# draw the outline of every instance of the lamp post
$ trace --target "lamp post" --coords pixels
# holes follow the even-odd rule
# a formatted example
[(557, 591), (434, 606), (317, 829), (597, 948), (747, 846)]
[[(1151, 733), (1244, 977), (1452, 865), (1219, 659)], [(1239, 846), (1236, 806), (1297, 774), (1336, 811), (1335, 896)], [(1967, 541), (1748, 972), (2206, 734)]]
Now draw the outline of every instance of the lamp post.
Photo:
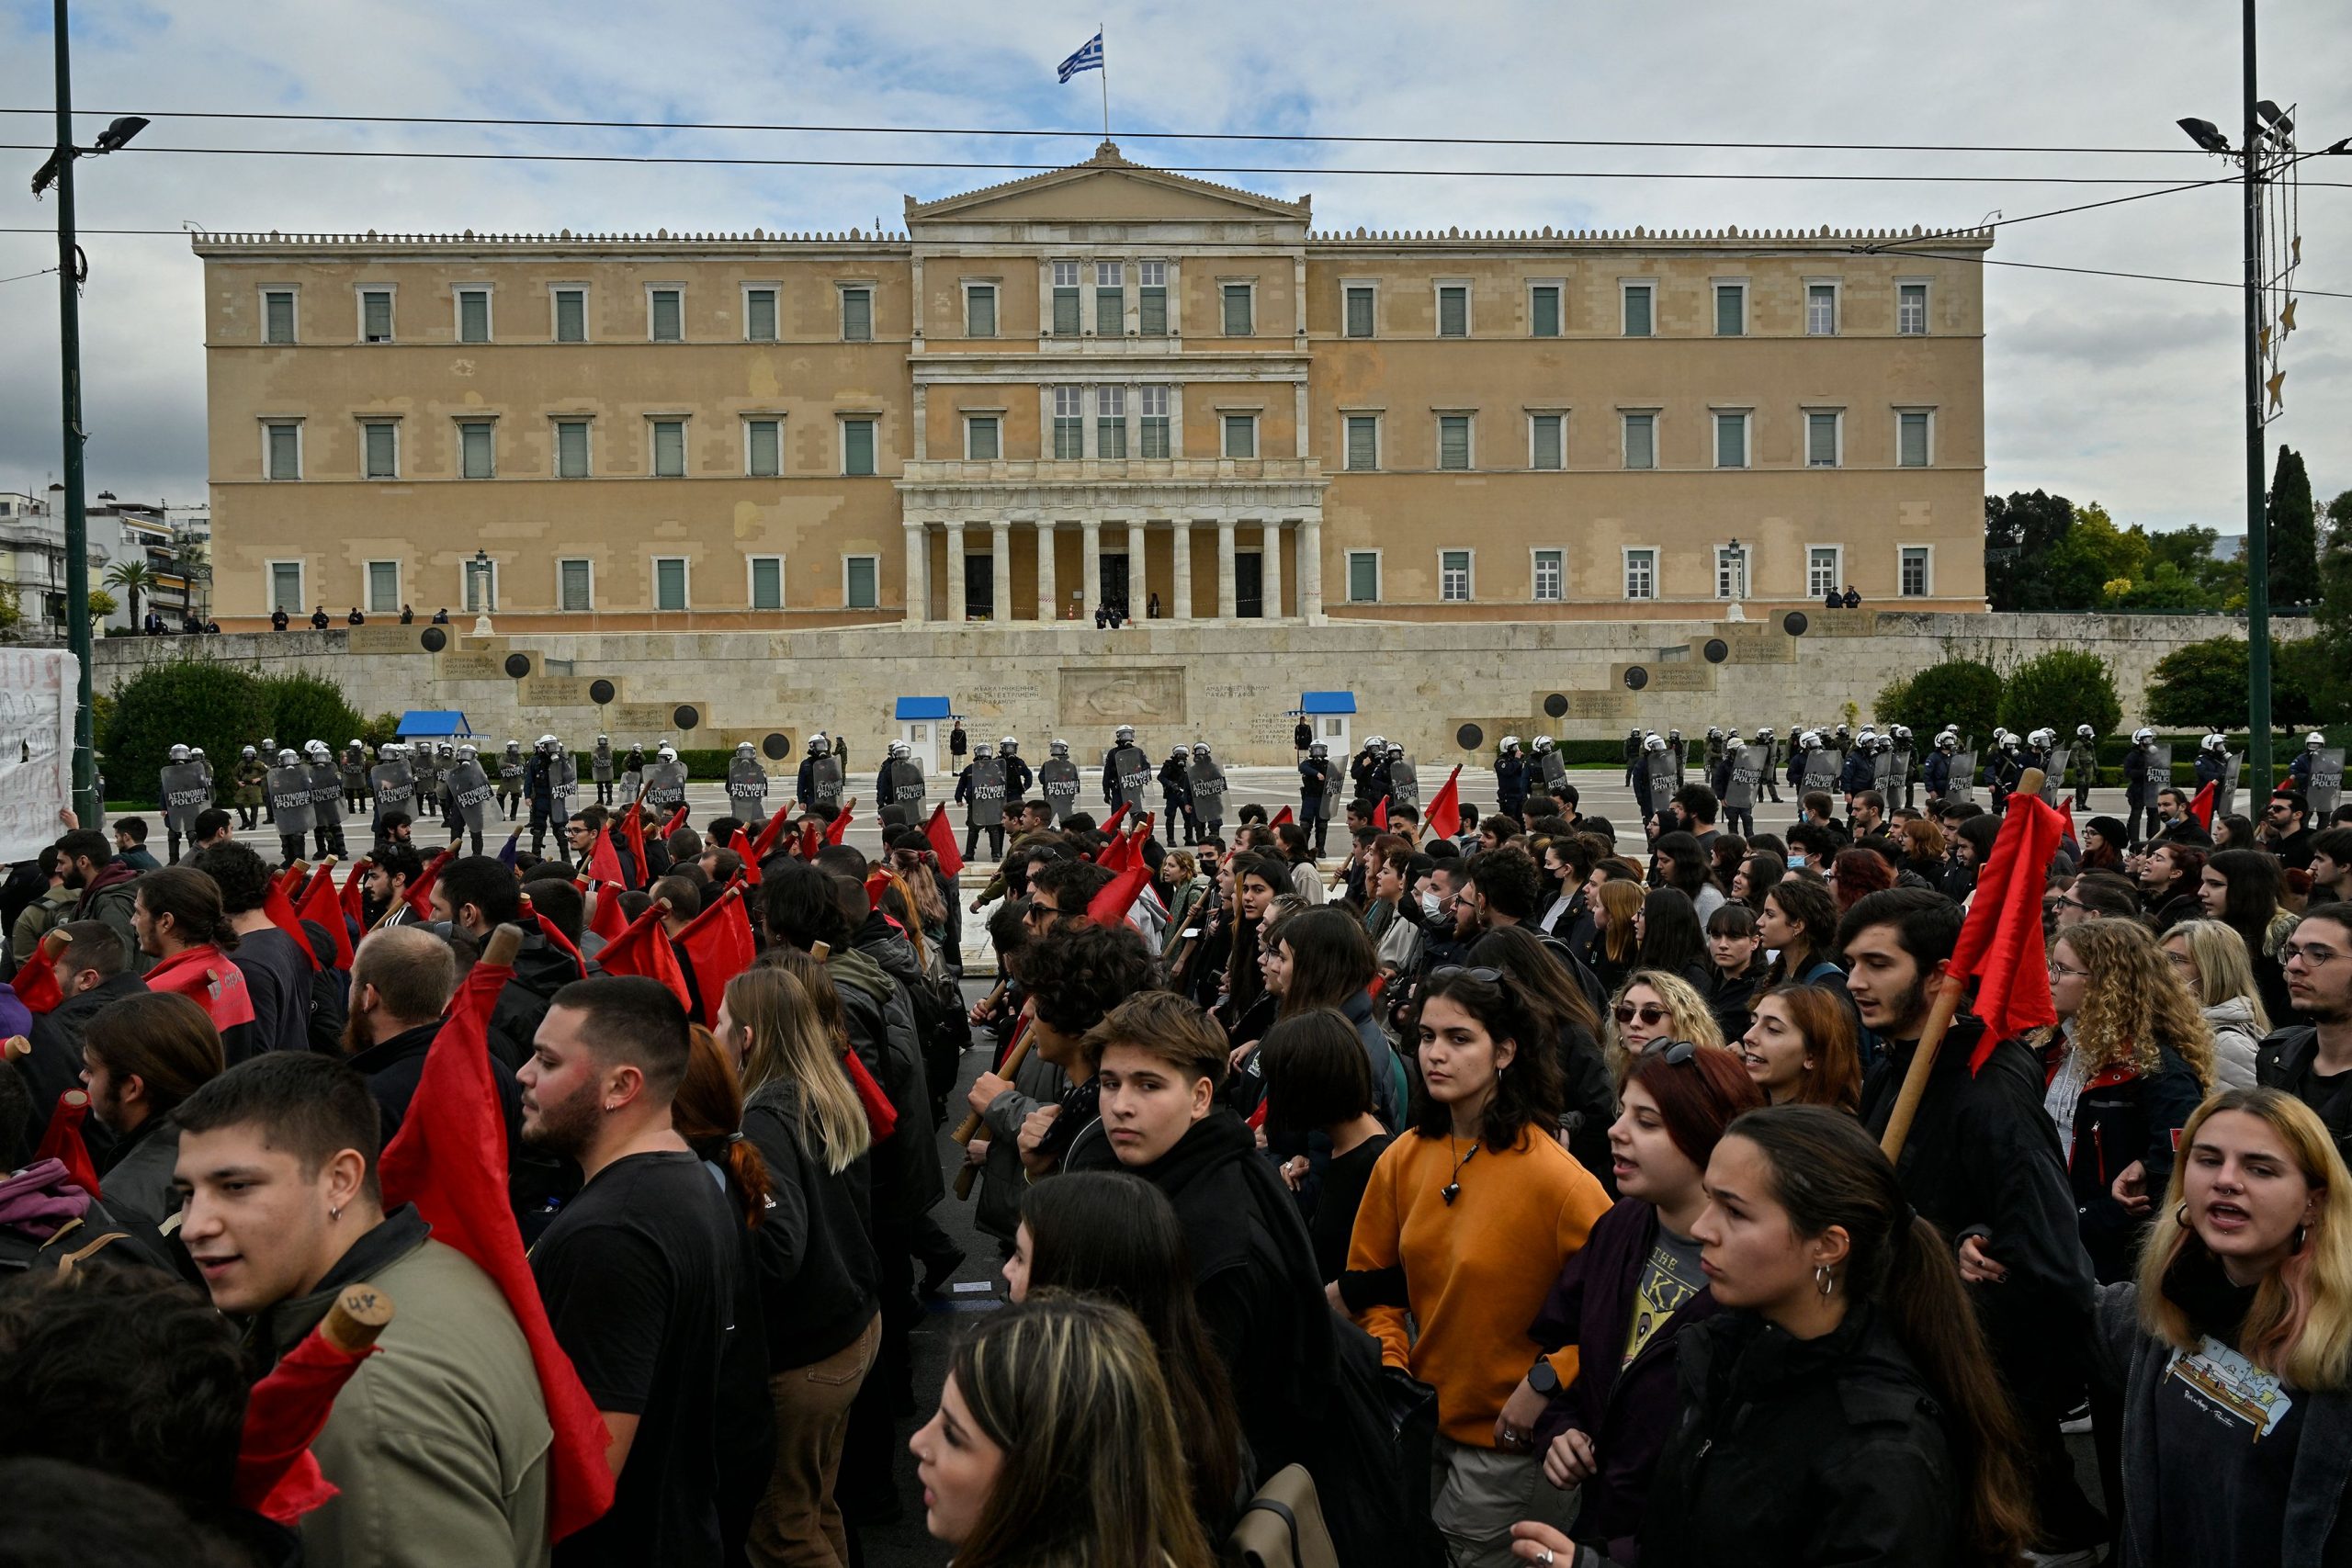
[(476, 555), (468, 565), (469, 575), (474, 578), (477, 613), (473, 631), (477, 637), (488, 637), (494, 634), (490, 614), (493, 608), (494, 563), (484, 549), (478, 548)]
[(37, 198), (52, 182), (57, 187), (62, 398), (63, 520), (67, 639), (78, 666), (72, 767), (73, 808), (84, 823), (96, 823), (103, 811), (96, 788), (92, 721), (92, 633), (88, 605), (89, 583), (79, 354), (78, 290), (83, 274), (75, 234), (74, 161), (83, 155), (101, 155), (119, 149), (150, 122), (136, 116), (116, 118), (90, 149), (73, 144), (68, 0), (53, 0), (56, 143), (50, 156), (33, 176), (31, 190)]
[(1734, 535), (1725, 549), (1729, 559), (1729, 582), (1731, 605), (1725, 618), (1728, 622), (1740, 623), (1747, 620), (1743, 603), (1747, 586), (1747, 562), (1740, 541)]

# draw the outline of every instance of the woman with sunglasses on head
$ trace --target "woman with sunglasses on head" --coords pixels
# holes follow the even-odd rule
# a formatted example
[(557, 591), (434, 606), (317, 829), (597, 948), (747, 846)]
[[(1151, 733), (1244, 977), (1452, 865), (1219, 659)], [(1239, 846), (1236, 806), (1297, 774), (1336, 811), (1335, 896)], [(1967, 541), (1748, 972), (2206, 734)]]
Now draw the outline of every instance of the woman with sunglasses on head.
[(2124, 1568), (2329, 1568), (2352, 1555), (2352, 1178), (2318, 1116), (2292, 1096), (2269, 1089), (2233, 1089), (2213, 1095), (2191, 1116), (2133, 1279), (2106, 1286), (2098, 1308), (2092, 1375), (2121, 1396), (2121, 1485), (2109, 1506), (2119, 1520), (2119, 1546), (2109, 1561)]
[(2207, 918), (2222, 921), (2238, 932), (2246, 944), (2259, 997), (2273, 1020), (2286, 1020), (2293, 1010), (2278, 951), (2294, 930), (2297, 918), (2280, 906), (2285, 885), (2279, 861), (2251, 847), (2221, 849), (2209, 857), (2200, 875), (2199, 895)]
[[(1456, 1562), (1508, 1562), (1510, 1530), (1518, 1518), (1565, 1518), (1560, 1495), (1544, 1484), (1531, 1427), (1538, 1410), (1499, 1420), (1536, 1348), (1524, 1335), (1551, 1285), (1610, 1202), (1600, 1185), (1554, 1136), (1561, 1099), (1559, 1065), (1541, 1024), (1498, 969), (1448, 966), (1432, 971), (1422, 989), (1414, 1023), (1420, 1073), (1412, 1099), (1409, 1126), (1379, 1159), (1362, 1201), (1340, 1291), (1360, 1324), (1380, 1340), (1385, 1360), (1437, 1389), (1440, 1430), (1432, 1517)], [(1575, 1377), (1574, 1355), (1555, 1355), (1553, 1369), (1564, 1382)]]
[(1634, 1058), (1650, 1043), (1660, 1039), (1687, 1039), (1707, 1045), (1723, 1046), (1724, 1040), (1703, 995), (1679, 976), (1642, 968), (1630, 975), (1612, 999), (1611, 1010), (1604, 1021), (1604, 1055), (1620, 1081)]
[(2259, 1045), (2274, 1026), (2256, 991), (2244, 941), (2233, 928), (2213, 920), (2189, 919), (2163, 931), (2158, 940), (2167, 960), (2199, 1004), (2213, 1036), (2215, 1088), (2245, 1089), (2256, 1086)]
[[(1676, 1337), (1677, 1412), (1654, 1470), (1635, 1540), (1641, 1568), (1792, 1568), (1828, 1563), (1907, 1568), (2007, 1568), (2023, 1562), (2031, 1533), (2016, 1423), (1945, 1236), (1910, 1210), (1892, 1165), (1856, 1120), (1815, 1106), (1776, 1106), (1742, 1114), (1715, 1145), (1705, 1171), (1706, 1204), (1691, 1227), (1717, 1312)], [(1518, 1529), (1520, 1561), (1589, 1568), (1601, 1559), (1542, 1523)]]
[(1545, 1401), (1534, 1433), (1547, 1480), (1554, 1487), (1580, 1489), (1573, 1538), (1610, 1560), (1628, 1563), (1652, 1469), (1678, 1412), (1674, 1347), (1679, 1333), (1716, 1312), (1690, 1232), (1705, 1204), (1705, 1165), (1730, 1122), (1764, 1100), (1733, 1054), (1688, 1042), (1657, 1041), (1636, 1058), (1623, 1089), (1623, 1110), (1607, 1133), (1620, 1201), (1595, 1224), (1587, 1246), (1566, 1263), (1528, 1334), (1545, 1353), (1573, 1345), (1579, 1373), (1565, 1386), (1556, 1382), (1549, 1359), (1537, 1359), (1514, 1402)]
[(1736, 1043), (1747, 1070), (1769, 1103), (1820, 1104), (1853, 1115), (1859, 1115), (1862, 1072), (1859, 1044), (1859, 1029), (1851, 1003), (1826, 987), (1789, 984), (1772, 987), (1758, 998), (1750, 1025)]

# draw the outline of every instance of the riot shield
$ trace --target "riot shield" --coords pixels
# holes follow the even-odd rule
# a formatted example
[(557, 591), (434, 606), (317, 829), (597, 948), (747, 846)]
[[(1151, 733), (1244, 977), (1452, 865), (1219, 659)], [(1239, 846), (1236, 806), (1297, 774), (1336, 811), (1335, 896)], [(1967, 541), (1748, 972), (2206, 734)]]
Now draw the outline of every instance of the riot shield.
[(1726, 810), (1753, 814), (1758, 787), (1770, 763), (1770, 747), (1760, 744), (1742, 746), (1734, 761), (1723, 806)]
[(764, 802), (770, 787), (770, 779), (764, 769), (755, 759), (738, 756), (729, 761), (726, 788), (731, 814), (748, 825), (756, 827), (764, 823), (768, 816)]
[(1555, 795), (1559, 786), (1566, 783), (1566, 767), (1564, 759), (1555, 748), (1542, 754), (1540, 760), (1539, 779), (1545, 791)]
[(1839, 782), (1843, 766), (1843, 753), (1828, 747), (1821, 747), (1804, 754), (1800, 787), (1804, 792), (1823, 791), (1834, 795), (1839, 793)]
[(290, 837), (311, 831), (316, 820), (312, 808), (313, 788), (310, 769), (300, 763), (270, 768), (264, 790), (279, 835)]
[(550, 794), (557, 820), (566, 820), (575, 809), (579, 791), (577, 761), (567, 750), (559, 753), (552, 765), (550, 778)]
[(1675, 782), (1677, 771), (1670, 750), (1645, 753), (1644, 767), (1649, 788), (1650, 811), (1654, 814), (1662, 812), (1679, 787)]
[(479, 761), (470, 760), (458, 761), (445, 777), (445, 787), (454, 800), (465, 828), (476, 833), (483, 831), (490, 818), (494, 787)]
[(2244, 762), (2243, 753), (2230, 753), (2227, 758), (2225, 768), (2218, 782), (2216, 795), (2215, 816), (2220, 817), (2234, 814), (2237, 808), (2237, 796)]
[(1883, 795), (1897, 785), (1894, 779), (1895, 755), (1891, 750), (1874, 753), (1871, 759), (1871, 788)]
[(1913, 753), (1898, 749), (1888, 754), (1889, 766), (1882, 792), (1887, 794), (1890, 805), (1900, 804), (1895, 798), (1895, 793), (1908, 791), (1916, 759)]
[(1114, 749), (1111, 759), (1120, 805), (1127, 806), (1132, 818), (1139, 819), (1151, 809), (1150, 793), (1157, 781), (1157, 774), (1149, 760), (1140, 748), (1129, 746)]
[(1057, 821), (1065, 821), (1075, 813), (1080, 781), (1076, 764), (1065, 759), (1050, 759), (1039, 767), (1037, 774), (1040, 786)]
[(378, 764), (369, 773), (371, 788), (379, 814), (396, 811), (411, 812), (414, 796), (414, 778), (404, 761)]
[(2154, 806), (2157, 793), (2165, 787), (2173, 787), (2172, 750), (2170, 743), (2152, 743), (2147, 750), (2146, 776), (2146, 798), (2143, 804), (2151, 807)]
[(911, 759), (900, 759), (891, 762), (888, 769), (889, 798), (885, 804), (900, 807), (911, 820), (922, 812), (926, 794), (926, 783), (921, 765)]
[(838, 809), (842, 797), (843, 780), (842, 765), (837, 758), (829, 753), (816, 759), (811, 769), (811, 786), (816, 804), (831, 810)]
[(686, 771), (682, 763), (655, 761), (649, 762), (643, 771), (641, 785), (644, 792), (644, 804), (648, 812), (665, 819), (685, 803)]
[(614, 780), (615, 757), (609, 747), (601, 747), (594, 750), (591, 756), (593, 777), (593, 783), (608, 784)]
[(2074, 749), (2064, 746), (2052, 748), (2044, 761), (2045, 783), (2041, 794), (2044, 802), (2055, 807), (2060, 795), (2064, 792), (2067, 767)]
[(1387, 764), (1392, 800), (1396, 805), (1419, 808), (1419, 787), (1415, 765), (1410, 760), (1400, 758)]
[(1215, 761), (1195, 760), (1187, 764), (1186, 774), (1193, 799), (1195, 818), (1201, 822), (1214, 826), (1222, 823), (1224, 817), (1224, 798), (1228, 788), (1225, 776)]
[(2323, 749), (2316, 753), (2306, 788), (2310, 810), (2309, 822), (2324, 823), (2335, 808), (2341, 795), (2343, 771), (2346, 752), (2343, 747)]
[(332, 759), (311, 764), (308, 770), (311, 786), (313, 827), (337, 827), (343, 821), (341, 769)]
[(1945, 791), (1941, 798), (1942, 803), (1948, 805), (1979, 804), (1974, 797), (1977, 754), (1971, 750), (1957, 751), (1952, 755)]
[(970, 787), (967, 795), (967, 827), (991, 827), (1001, 824), (1005, 794), (1004, 776), (1001, 763), (992, 757), (975, 760), (970, 765)]
[(160, 773), (160, 798), (168, 830), (184, 835), (192, 833), (196, 817), (210, 804), (210, 790), (202, 766), (191, 762), (166, 765)]

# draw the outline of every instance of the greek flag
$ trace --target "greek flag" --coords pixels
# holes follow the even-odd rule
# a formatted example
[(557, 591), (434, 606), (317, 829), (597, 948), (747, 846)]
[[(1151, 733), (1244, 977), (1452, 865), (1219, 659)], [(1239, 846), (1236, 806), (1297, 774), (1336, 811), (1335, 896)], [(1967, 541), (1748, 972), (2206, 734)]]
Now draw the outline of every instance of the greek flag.
[(1065, 85), (1077, 73), (1090, 70), (1102, 70), (1104, 66), (1102, 37), (1100, 30), (1079, 50), (1061, 62), (1058, 68), (1058, 81)]

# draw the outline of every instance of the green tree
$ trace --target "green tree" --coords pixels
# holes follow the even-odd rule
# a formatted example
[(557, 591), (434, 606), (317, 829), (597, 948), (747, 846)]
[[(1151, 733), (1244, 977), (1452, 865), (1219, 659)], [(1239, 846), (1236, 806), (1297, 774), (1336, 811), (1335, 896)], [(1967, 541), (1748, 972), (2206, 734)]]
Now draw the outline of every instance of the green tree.
[(2075, 512), (2069, 501), (2038, 491), (1985, 497), (1985, 576), (1988, 604), (1994, 611), (2027, 611), (2061, 607), (2049, 592), (2045, 575), (2050, 554), (2072, 528)]
[(202, 746), (219, 773), (266, 730), (269, 712), (262, 682), (244, 670), (203, 660), (181, 659), (148, 666), (117, 690), (111, 710), (96, 736), (117, 798), (151, 799), (171, 745)]
[(2321, 590), (2315, 614), (2324, 632), (2341, 647), (2352, 651), (2352, 490), (2346, 490), (2329, 502), (2325, 511), (2329, 525), (2326, 538), (2320, 549), (2316, 574)]
[(363, 736), (364, 722), (336, 684), (312, 675), (300, 673), (265, 678), (261, 682), (261, 699), (271, 716), (269, 730), (285, 746), (299, 750), (311, 739), (324, 741), (332, 750), (339, 752), (350, 738)]
[[(2246, 721), (2249, 682), (2249, 646), (2243, 637), (2221, 637), (2189, 644), (2170, 652), (2154, 667), (2146, 690), (2146, 712), (2159, 725), (2224, 729), (2243, 728)], [(2307, 638), (2286, 644), (2271, 638), (2273, 676), (2272, 705), (2274, 724), (2286, 728), (2304, 727), (2320, 720), (2318, 706), (2325, 682), (2327, 654), (2317, 639)]]
[(2095, 502), (2075, 512), (2074, 525), (2048, 553), (2041, 565), (2042, 586), (2052, 601), (2046, 607), (2063, 610), (2086, 610), (2112, 604), (2148, 572), (2149, 548), (2146, 536), (2142, 531), (2120, 529), (2103, 507)]
[(2114, 732), (2120, 724), (2122, 709), (2109, 663), (2095, 654), (2081, 649), (2053, 649), (2025, 661), (2012, 671), (2003, 688), (1999, 707), (2000, 723), (2022, 733), (2046, 725), (2071, 740), (2078, 725), (2088, 724), (2099, 738)]
[(1908, 678), (1891, 682), (1879, 693), (1872, 712), (1881, 724), (1904, 724), (1916, 730), (1922, 742), (1947, 723), (1956, 724), (1963, 735), (1987, 740), (1996, 721), (2003, 685), (2000, 676), (1992, 667), (1978, 660), (1952, 659), (1924, 668)]
[(129, 618), (135, 627), (140, 622), (141, 592), (152, 590), (156, 577), (145, 560), (127, 559), (115, 562), (106, 570), (103, 581), (108, 585), (123, 589), (127, 596)]
[(2268, 592), (2273, 605), (2301, 604), (2311, 602), (2318, 578), (2317, 542), (2312, 491), (2302, 457), (2290, 447), (2280, 446), (2267, 502), (2268, 562)]
[(112, 595), (101, 588), (95, 588), (88, 591), (87, 604), (90, 620), (94, 629), (99, 626), (117, 611), (118, 604)]

